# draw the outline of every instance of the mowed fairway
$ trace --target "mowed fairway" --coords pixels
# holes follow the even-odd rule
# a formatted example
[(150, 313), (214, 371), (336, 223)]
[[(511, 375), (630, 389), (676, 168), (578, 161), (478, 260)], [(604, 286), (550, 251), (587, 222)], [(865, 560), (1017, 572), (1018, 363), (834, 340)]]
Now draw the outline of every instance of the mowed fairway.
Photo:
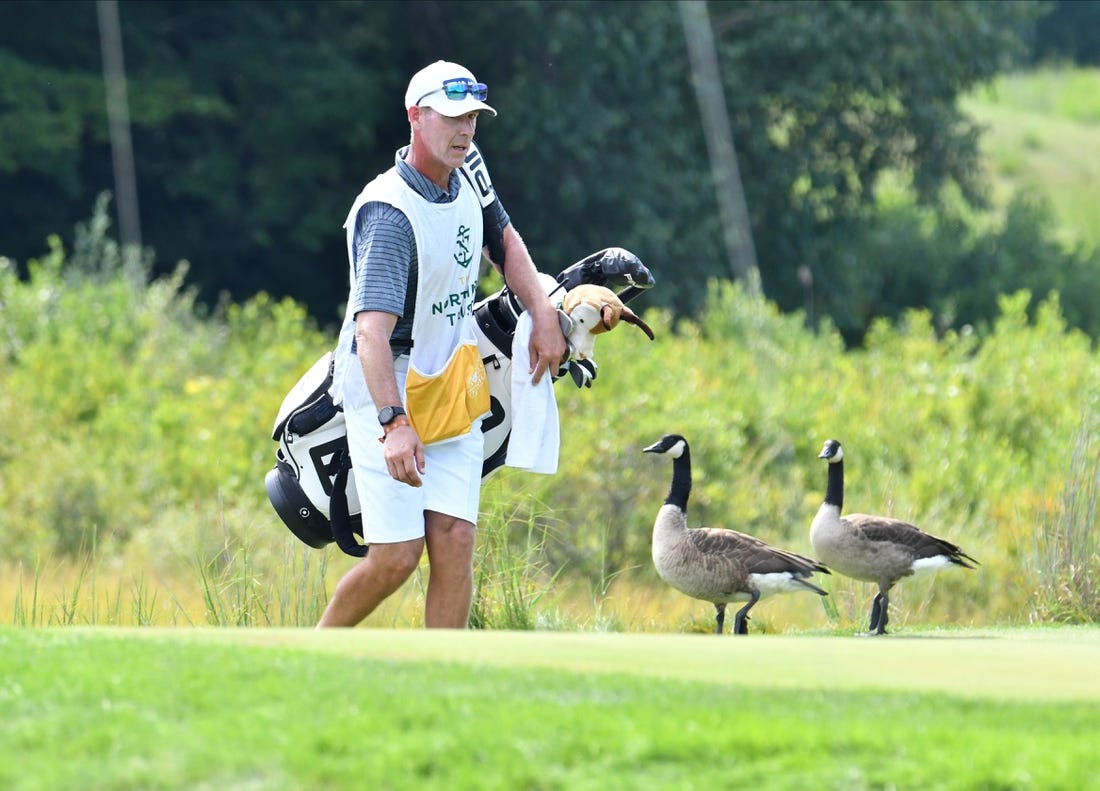
[(74, 628), (40, 630), (0, 629), (0, 788), (420, 789), (871, 788), (1099, 788), (1100, 630), (1091, 627), (908, 631), (880, 638), (839, 635), (678, 635), (539, 632), (432, 632), (421, 630), (140, 629)]

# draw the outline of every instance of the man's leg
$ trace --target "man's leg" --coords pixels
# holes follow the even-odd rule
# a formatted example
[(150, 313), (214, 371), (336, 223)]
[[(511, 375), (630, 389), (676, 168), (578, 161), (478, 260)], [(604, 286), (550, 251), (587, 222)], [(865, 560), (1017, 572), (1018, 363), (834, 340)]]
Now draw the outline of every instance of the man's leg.
[(476, 540), (476, 526), (467, 521), (432, 511), (426, 511), (426, 541), (430, 571), (426, 594), (425, 625), (430, 628), (467, 628), (473, 593), (473, 557)]
[(367, 555), (347, 572), (337, 584), (333, 595), (317, 627), (355, 626), (371, 613), (382, 601), (398, 589), (416, 569), (425, 544), (424, 538), (388, 544), (372, 544)]

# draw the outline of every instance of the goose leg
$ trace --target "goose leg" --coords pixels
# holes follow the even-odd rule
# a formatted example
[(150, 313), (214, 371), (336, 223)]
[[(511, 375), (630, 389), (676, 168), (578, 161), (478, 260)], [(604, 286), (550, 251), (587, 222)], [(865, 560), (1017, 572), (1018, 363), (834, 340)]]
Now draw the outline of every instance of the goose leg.
[(716, 634), (722, 635), (723, 631), (726, 605), (723, 603), (715, 603), (716, 613), (716, 621), (717, 627)]
[(874, 596), (871, 611), (869, 629), (870, 632), (875, 632), (878, 627), (882, 612), (881, 601), (882, 594), (880, 592)]
[(880, 608), (880, 615), (875, 633), (880, 635), (886, 633), (886, 626), (888, 622), (888, 608), (889, 600), (887, 594), (884, 592), (879, 594)]
[(743, 635), (748, 633), (747, 624), (748, 616), (748, 612), (755, 604), (759, 599), (759, 591), (752, 591), (751, 596), (747, 604), (737, 612), (735, 618), (734, 633)]

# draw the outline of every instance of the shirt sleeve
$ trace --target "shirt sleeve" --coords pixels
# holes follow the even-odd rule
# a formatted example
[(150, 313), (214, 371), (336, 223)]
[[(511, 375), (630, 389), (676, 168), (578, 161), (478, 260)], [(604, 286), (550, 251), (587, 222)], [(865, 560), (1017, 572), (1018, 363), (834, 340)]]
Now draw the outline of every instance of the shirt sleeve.
[(410, 286), (410, 278), (415, 269), (416, 248), (411, 223), (401, 211), (388, 204), (380, 202), (366, 202), (357, 214), (353, 240), (355, 283), (352, 293), (352, 313), (368, 310), (385, 312), (398, 317), (411, 317), (412, 311), (407, 299), (416, 297)]

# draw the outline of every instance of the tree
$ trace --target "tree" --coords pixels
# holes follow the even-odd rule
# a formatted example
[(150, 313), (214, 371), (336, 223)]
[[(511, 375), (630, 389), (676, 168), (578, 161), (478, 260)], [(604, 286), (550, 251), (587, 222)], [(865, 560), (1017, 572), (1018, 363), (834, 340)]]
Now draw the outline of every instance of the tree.
[[(388, 165), (408, 134), (401, 101), (409, 74), (437, 57), (463, 62), (487, 81), (500, 117), (482, 119), (477, 133), (502, 200), (544, 270), (552, 273), (601, 246), (627, 246), (651, 266), (660, 284), (643, 299), (691, 315), (702, 308), (706, 279), (730, 276), (680, 18), (674, 2), (334, 2), (143, 2), (120, 5), (144, 238), (166, 272), (184, 257), (207, 302), (225, 292), (239, 301), (260, 290), (298, 297), (326, 325), (338, 321), (346, 291), (343, 217), (365, 180)], [(956, 185), (973, 204), (983, 197), (975, 159), (978, 130), (957, 110), (956, 97), (1021, 57), (1042, 5), (1034, 2), (726, 2), (708, 3), (765, 294), (787, 310), (803, 307), (810, 293), (821, 310), (844, 318), (855, 300), (868, 308), (845, 334), (856, 339), (879, 299), (861, 280), (891, 262), (854, 258), (846, 244), (876, 229), (876, 186), (885, 173), (906, 173), (922, 203), (935, 207), (944, 186)], [(41, 250), (46, 235), (73, 227), (112, 180), (94, 7), (90, 3), (20, 2), (0, 4), (0, 191), (18, 197), (0, 219), (0, 252), (24, 260)]]
[(1078, 64), (1100, 64), (1100, 0), (1053, 0), (1050, 11), (1038, 21), (1034, 34), (1034, 57), (1036, 61), (1048, 60), (1069, 61)]
[[(156, 249), (164, 272), (173, 269), (178, 258), (190, 260), (190, 276), (210, 302), (223, 291), (240, 300), (259, 289), (294, 295), (315, 307), (326, 320), (338, 319), (340, 291), (346, 288), (341, 226), (345, 209), (367, 175), (390, 158), (376, 139), (399, 104), (405, 77), (395, 69), (376, 69), (392, 57), (390, 23), (396, 19), (392, 3), (366, 6), (343, 3), (144, 3), (124, 3), (120, 9), (145, 241)], [(47, 234), (69, 226), (88, 211), (96, 194), (112, 185), (94, 4), (26, 2), (0, 5), (0, 30), (30, 34), (24, 39), (0, 38), (0, 60), (5, 66), (8, 101), (0, 109), (0, 125), (21, 131), (0, 144), (0, 189), (27, 196), (0, 231), (6, 254), (24, 258), (41, 248)]]
[(859, 270), (890, 266), (888, 261), (858, 261), (856, 271), (848, 271), (842, 243), (874, 225), (876, 185), (885, 173), (908, 173), (920, 202), (934, 205), (944, 185), (959, 185), (966, 200), (979, 205), (984, 197), (977, 156), (978, 128), (957, 109), (956, 97), (1007, 67), (1024, 52), (1018, 30), (1038, 13), (1034, 4), (966, 2), (800, 2), (774, 4), (716, 3), (712, 12), (723, 46), (727, 88), (767, 294), (787, 310), (804, 305), (803, 281), (797, 271), (804, 266), (812, 273), (818, 306), (840, 319), (858, 288)]

